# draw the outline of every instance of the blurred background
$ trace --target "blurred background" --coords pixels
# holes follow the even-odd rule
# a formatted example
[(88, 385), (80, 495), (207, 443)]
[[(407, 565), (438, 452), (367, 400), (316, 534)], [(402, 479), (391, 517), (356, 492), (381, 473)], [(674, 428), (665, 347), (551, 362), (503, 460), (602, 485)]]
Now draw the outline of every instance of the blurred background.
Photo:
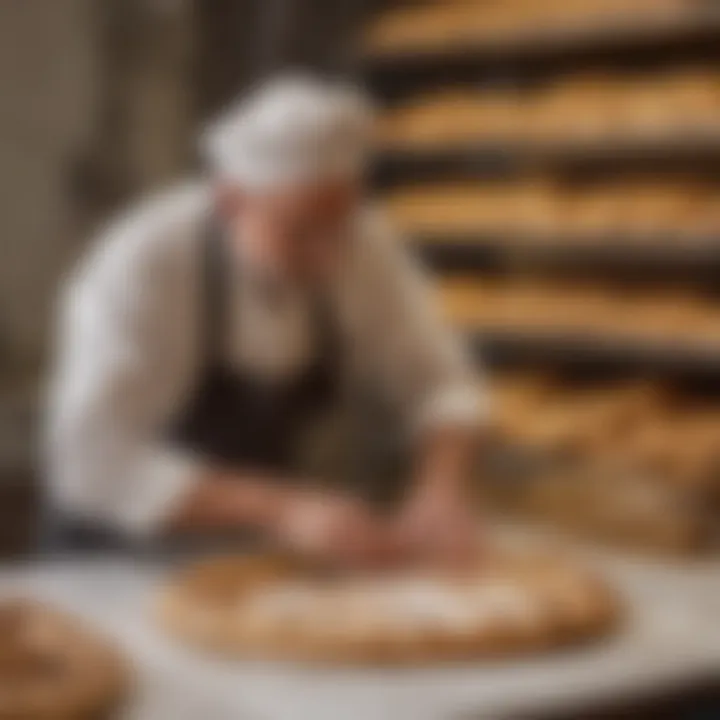
[(0, 6), (0, 68), (3, 84), (0, 145), (2, 263), (0, 269), (0, 550), (7, 555), (27, 548), (37, 501), (36, 433), (45, 371), (51, 351), (54, 297), (65, 272), (86, 246), (99, 222), (126, 202), (193, 169), (195, 131), (204, 120), (254, 81), (287, 67), (313, 68), (355, 78), (373, 91), (381, 110), (371, 188), (407, 241), (437, 276), (438, 301), (488, 366), (495, 403), (489, 459), (479, 489), (489, 507), (618, 546), (676, 555), (707, 553), (715, 549), (720, 503), (720, 165), (720, 4), (709, 0), (459, 0), (403, 2), (348, 0), (6, 0)]
[[(89, 243), (97, 224), (124, 203), (193, 170), (195, 131), (202, 122), (257, 79), (289, 66), (317, 69), (355, 78), (371, 90), (381, 109), (371, 188), (409, 244), (437, 277), (438, 302), (487, 367), (495, 402), (488, 456), (478, 487), (486, 508), (631, 552), (692, 560), (717, 551), (720, 501), (720, 3), (708, 0), (4, 0), (0, 5), (0, 189), (0, 553), (7, 557), (29, 549), (38, 496), (36, 438), (45, 372), (51, 355), (54, 299), (64, 274)], [(668, 705), (651, 717), (689, 717), (687, 709)]]

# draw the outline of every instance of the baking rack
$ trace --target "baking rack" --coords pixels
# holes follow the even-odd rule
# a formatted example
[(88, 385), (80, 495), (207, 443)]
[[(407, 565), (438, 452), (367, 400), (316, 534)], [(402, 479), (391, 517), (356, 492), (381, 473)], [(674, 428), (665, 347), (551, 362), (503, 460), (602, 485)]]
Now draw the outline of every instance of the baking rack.
[[(595, 26), (577, 24), (571, 28), (524, 33), (493, 42), (487, 40), (459, 43), (423, 50), (403, 50), (361, 53), (359, 68), (369, 86), (388, 108), (413, 94), (450, 85), (478, 87), (529, 83), (573, 69), (612, 68), (621, 72), (699, 62), (720, 66), (720, 2), (697, 0), (684, 15)], [(549, 170), (554, 173), (588, 175), (650, 169), (658, 173), (692, 172), (720, 178), (720, 130), (686, 135), (622, 138), (593, 142), (564, 142), (482, 141), (420, 147), (397, 145), (379, 149), (373, 180), (379, 192), (395, 186), (438, 181), (510, 176), (530, 170)], [(440, 274), (530, 271), (586, 274), (635, 282), (688, 282), (714, 293), (720, 288), (720, 236), (681, 240), (670, 236), (639, 243), (617, 235), (579, 242), (505, 237), (489, 233), (418, 233), (410, 239), (422, 259)], [(496, 365), (547, 366), (580, 370), (689, 379), (713, 390), (720, 388), (720, 349), (692, 347), (561, 333), (537, 333), (494, 328), (471, 332), (470, 344), (486, 362)], [(378, 11), (398, 3), (381, 3)]]
[(642, 241), (635, 237), (596, 235), (580, 238), (548, 238), (486, 233), (417, 233), (413, 234), (411, 246), (427, 266), (443, 275), (467, 275), (473, 273), (536, 273), (580, 277), (592, 277), (655, 286), (673, 282), (691, 285), (697, 289), (715, 292), (720, 288), (720, 238), (711, 237), (679, 238), (671, 234)]
[[(565, 28), (528, 30), (495, 40), (488, 38), (456, 42), (419, 49), (360, 50), (359, 65), (375, 90), (388, 100), (439, 82), (472, 80), (502, 77), (507, 71), (528, 78), (554, 71), (558, 66), (635, 64), (639, 60), (673, 62), (679, 58), (703, 58), (720, 53), (716, 43), (720, 29), (720, 4), (715, 0), (696, 0), (689, 3), (686, 13), (655, 17), (650, 22), (641, 16), (629, 14), (623, 21), (602, 24), (578, 22)], [(377, 10), (399, 4), (391, 1), (375, 4)], [(410, 5), (427, 3), (401, 3)]]

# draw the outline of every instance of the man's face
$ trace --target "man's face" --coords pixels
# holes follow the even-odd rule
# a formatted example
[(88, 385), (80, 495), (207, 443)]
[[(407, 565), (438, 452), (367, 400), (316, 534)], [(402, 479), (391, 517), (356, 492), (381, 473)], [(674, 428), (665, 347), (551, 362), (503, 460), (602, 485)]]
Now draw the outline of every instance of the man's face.
[(234, 191), (230, 194), (231, 214), (237, 240), (246, 254), (266, 268), (291, 279), (306, 282), (319, 281), (331, 274), (339, 259), (351, 220), (358, 206), (360, 195), (360, 184), (348, 181), (333, 181), (319, 184), (305, 185), (258, 193), (245, 193)]

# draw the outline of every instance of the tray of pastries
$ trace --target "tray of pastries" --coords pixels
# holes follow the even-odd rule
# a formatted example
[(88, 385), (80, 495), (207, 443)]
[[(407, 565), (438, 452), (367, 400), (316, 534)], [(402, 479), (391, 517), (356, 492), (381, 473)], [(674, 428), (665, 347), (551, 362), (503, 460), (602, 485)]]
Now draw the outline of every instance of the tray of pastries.
[(720, 402), (698, 398), (665, 390), (656, 382), (633, 380), (595, 385), (566, 383), (530, 374), (531, 379), (511, 378), (495, 384), (492, 390), (495, 403), (494, 429), (498, 437), (515, 444), (537, 449), (557, 457), (597, 460), (630, 468), (644, 475), (651, 475), (659, 481), (671, 482), (688, 489), (708, 490), (715, 494), (720, 488)]
[(396, 227), (410, 238), (450, 243), (460, 241), (472, 242), (474, 238), (494, 238), (496, 243), (545, 245), (550, 246), (570, 245), (587, 246), (622, 242), (634, 246), (679, 247), (685, 249), (714, 247), (720, 232), (720, 188), (712, 183), (700, 180), (625, 179), (572, 185), (546, 176), (505, 182), (441, 183), (395, 189), (384, 196), (384, 204), (389, 217)]
[(508, 279), (461, 277), (443, 280), (438, 287), (439, 299), (448, 320), (461, 329), (477, 332), (497, 332), (549, 341), (555, 339), (608, 347), (651, 348), (669, 355), (720, 358), (720, 305), (710, 297), (689, 291), (616, 288), (589, 282), (557, 282), (519, 277)]
[(378, 122), (377, 141), (381, 149), (430, 152), (459, 147), (503, 146), (523, 152), (606, 149), (631, 144), (635, 146), (717, 146), (720, 142), (716, 119), (720, 110), (720, 72), (708, 66), (651, 73), (580, 73), (531, 87), (452, 88), (412, 97), (386, 112)]
[(484, 488), (500, 506), (532, 515), (621, 544), (676, 551), (696, 551), (714, 546), (720, 507), (720, 451), (716, 445), (720, 432), (720, 403), (668, 389), (658, 382), (635, 380), (595, 382), (570, 382), (542, 373), (511, 373), (492, 382), (491, 389), (495, 407), (491, 434), (502, 462), (496, 464), (495, 481)]
[(578, 463), (524, 476), (509, 483), (506, 476), (500, 475), (485, 481), (483, 497), (485, 507), (504, 516), (560, 530), (605, 546), (662, 557), (711, 557), (717, 550), (717, 513), (713, 515), (694, 498), (675, 488), (609, 463), (583, 465)]

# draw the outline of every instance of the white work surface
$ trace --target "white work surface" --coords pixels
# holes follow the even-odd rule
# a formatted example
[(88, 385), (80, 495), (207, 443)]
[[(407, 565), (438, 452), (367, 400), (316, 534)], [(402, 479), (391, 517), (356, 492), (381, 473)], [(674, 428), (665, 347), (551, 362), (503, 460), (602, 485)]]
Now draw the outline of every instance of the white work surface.
[(123, 720), (496, 720), (523, 714), (589, 708), (609, 699), (632, 699), (682, 687), (694, 681), (720, 676), (720, 562), (671, 565), (607, 557), (596, 558), (628, 602), (629, 618), (624, 631), (599, 646), (520, 661), (408, 670), (372, 670), (330, 669), (212, 660), (178, 647), (155, 631), (150, 613), (153, 591), (163, 573), (160, 567), (115, 560), (46, 564), (8, 568), (0, 572), (0, 594), (44, 598), (72, 611), (120, 640), (138, 670), (135, 689)]

